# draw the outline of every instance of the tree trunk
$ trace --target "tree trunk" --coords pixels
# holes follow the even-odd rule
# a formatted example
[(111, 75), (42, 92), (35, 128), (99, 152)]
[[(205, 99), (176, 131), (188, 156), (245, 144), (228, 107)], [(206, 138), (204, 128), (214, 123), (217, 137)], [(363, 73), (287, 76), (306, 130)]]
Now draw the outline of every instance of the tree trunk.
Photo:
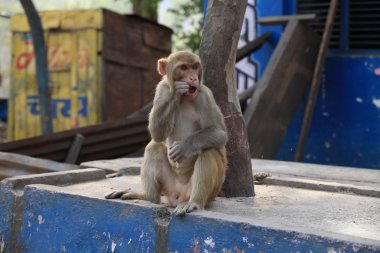
[(48, 84), (48, 72), (47, 55), (47, 51), (45, 46), (44, 35), (40, 19), (32, 0), (20, 0), (20, 1), (25, 12), (26, 13), (32, 36), (36, 66), (36, 77), (38, 86), (38, 90), (40, 107), (40, 121), (42, 130), (42, 134), (52, 133), (51, 106), (50, 100), (50, 96)]
[(247, 4), (247, 0), (209, 0), (208, 4), (200, 50), (200, 55), (204, 69), (204, 83), (210, 87), (214, 94), (215, 98), (225, 117), (229, 139), (227, 145), (228, 167), (226, 179), (223, 188), (226, 197), (253, 196), (254, 190), (249, 145), (247, 137), (247, 129), (242, 114), (237, 95), (236, 86), (235, 65), (237, 46)]

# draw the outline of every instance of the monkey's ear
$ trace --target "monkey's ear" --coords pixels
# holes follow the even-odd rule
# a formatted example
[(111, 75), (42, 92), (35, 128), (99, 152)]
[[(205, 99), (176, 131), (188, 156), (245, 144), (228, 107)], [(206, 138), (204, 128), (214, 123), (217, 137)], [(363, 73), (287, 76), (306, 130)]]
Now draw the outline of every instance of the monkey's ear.
[(163, 76), (164, 75), (166, 74), (167, 60), (166, 58), (162, 58), (158, 60), (157, 63), (157, 70), (159, 74)]

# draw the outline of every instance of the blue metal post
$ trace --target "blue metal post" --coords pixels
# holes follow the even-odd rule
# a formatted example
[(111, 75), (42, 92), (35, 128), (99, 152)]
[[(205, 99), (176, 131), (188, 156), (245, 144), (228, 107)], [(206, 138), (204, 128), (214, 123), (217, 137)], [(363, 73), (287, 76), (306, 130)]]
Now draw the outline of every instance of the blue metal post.
[(32, 0), (20, 0), (23, 7), (27, 16), (32, 38), (35, 56), (36, 66), (36, 75), (38, 86), (38, 90), (40, 105), (40, 121), (42, 130), (42, 134), (52, 133), (52, 125), (50, 104), (50, 97), (48, 83), (48, 74), (47, 53), (41, 21), (33, 3)]

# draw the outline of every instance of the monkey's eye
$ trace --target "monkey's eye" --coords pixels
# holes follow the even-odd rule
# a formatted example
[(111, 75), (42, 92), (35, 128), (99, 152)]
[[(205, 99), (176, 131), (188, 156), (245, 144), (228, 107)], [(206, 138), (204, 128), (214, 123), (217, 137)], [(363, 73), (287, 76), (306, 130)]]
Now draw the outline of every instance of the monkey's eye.
[(194, 64), (192, 67), (193, 70), (197, 70), (199, 66), (198, 64)]
[(180, 69), (183, 70), (187, 70), (187, 68), (188, 70), (187, 65), (183, 64), (181, 66), (180, 64)]

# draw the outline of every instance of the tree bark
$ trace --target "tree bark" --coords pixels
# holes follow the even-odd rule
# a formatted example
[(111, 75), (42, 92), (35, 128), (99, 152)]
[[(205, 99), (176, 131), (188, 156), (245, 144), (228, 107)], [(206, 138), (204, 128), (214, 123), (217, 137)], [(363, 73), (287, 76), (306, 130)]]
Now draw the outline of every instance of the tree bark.
[(200, 49), (200, 56), (202, 61), (204, 74), (204, 83), (210, 87), (214, 94), (216, 100), (224, 115), (228, 132), (229, 140), (227, 144), (228, 168), (223, 190), (226, 197), (253, 196), (254, 192), (253, 180), (249, 145), (247, 137), (247, 129), (242, 114), (236, 91), (235, 65), (237, 46), (247, 4), (247, 0), (209, 0)]
[(38, 87), (38, 91), (40, 106), (40, 121), (42, 130), (42, 134), (52, 133), (53, 129), (52, 127), (51, 110), (50, 96), (48, 84), (48, 73), (47, 52), (44, 39), (44, 35), (40, 18), (36, 10), (32, 0), (20, 0), (20, 1), (25, 12), (26, 13), (32, 36), (36, 66), (36, 76)]

